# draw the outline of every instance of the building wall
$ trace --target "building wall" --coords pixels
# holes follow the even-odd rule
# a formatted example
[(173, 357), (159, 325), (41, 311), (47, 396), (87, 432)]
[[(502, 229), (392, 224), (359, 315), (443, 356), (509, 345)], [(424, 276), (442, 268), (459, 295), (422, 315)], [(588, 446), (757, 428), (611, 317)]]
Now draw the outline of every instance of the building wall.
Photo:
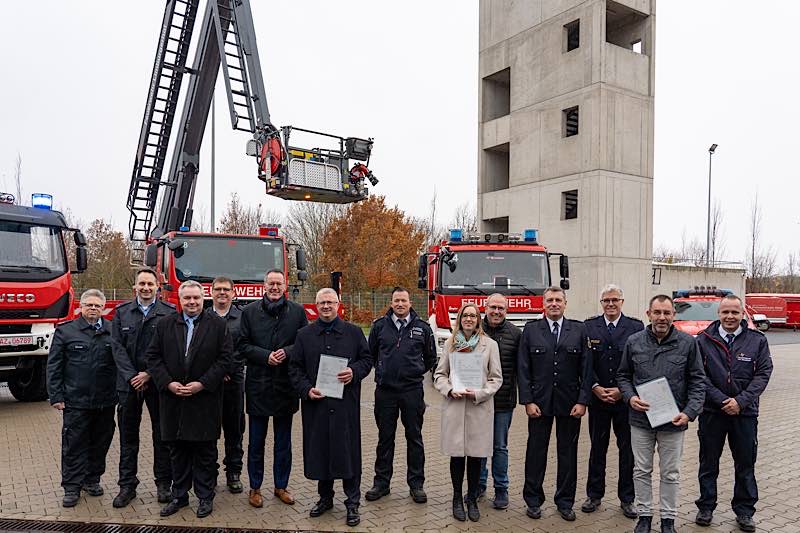
[[(482, 231), (521, 231), (526, 228), (539, 228), (541, 242), (552, 251), (570, 255), (571, 290), (568, 295), (568, 313), (577, 319), (597, 313), (598, 290), (609, 282), (625, 287), (627, 304), (642, 309), (651, 295), (653, 141), (654, 137), (654, 0), (607, 1), (603, 0), (482, 0), (480, 5), (479, 98), (479, 156), (478, 211)], [(578, 106), (578, 134), (567, 137), (564, 110)], [(564, 192), (577, 191), (577, 218), (565, 219)], [(579, 21), (579, 47), (567, 51), (568, 27)], [(634, 40), (641, 40), (642, 54), (631, 50)]]

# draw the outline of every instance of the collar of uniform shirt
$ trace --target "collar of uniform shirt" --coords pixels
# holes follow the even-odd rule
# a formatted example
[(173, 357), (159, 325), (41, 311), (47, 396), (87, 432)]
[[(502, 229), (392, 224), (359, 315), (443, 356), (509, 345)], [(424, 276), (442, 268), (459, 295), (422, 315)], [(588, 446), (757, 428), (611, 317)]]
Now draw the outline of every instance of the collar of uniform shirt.
[[(399, 329), (399, 321), (402, 319), (396, 315), (397, 314), (392, 313), (392, 319), (394, 324), (397, 329)], [(402, 318), (406, 321), (406, 325), (410, 323), (410, 312), (409, 314)]]
[(136, 299), (139, 308), (145, 316), (146, 316), (153, 307), (156, 302), (155, 298), (149, 305), (146, 306), (142, 304), (138, 297)]
[(615, 327), (616, 328), (621, 317), (621, 313), (614, 321), (609, 321), (605, 315), (603, 315), (605, 322), (605, 323), (608, 328), (608, 325), (613, 323)]
[[(718, 329), (719, 334), (722, 339), (726, 339), (726, 335), (730, 333), (723, 328), (721, 324)], [(733, 332), (734, 338), (738, 336), (741, 332), (742, 334), (743, 329), (741, 325), (739, 325), (739, 327)]]
[(561, 331), (563, 324), (564, 317), (562, 316), (558, 321), (554, 321), (552, 320), (548, 317), (546, 317), (546, 319), (548, 323), (550, 331), (552, 332), (553, 328), (553, 324), (557, 322), (559, 326), (559, 332)]

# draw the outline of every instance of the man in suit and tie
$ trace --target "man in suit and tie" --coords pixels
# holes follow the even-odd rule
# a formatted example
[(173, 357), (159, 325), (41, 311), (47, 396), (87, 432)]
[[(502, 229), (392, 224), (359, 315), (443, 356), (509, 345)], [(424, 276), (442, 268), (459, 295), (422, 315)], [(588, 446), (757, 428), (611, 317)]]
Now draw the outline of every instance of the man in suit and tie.
[(200, 500), (196, 514), (199, 519), (211, 515), (218, 472), (217, 445), (221, 430), (223, 379), (232, 366), (233, 343), (226, 322), (212, 311), (203, 312), (203, 288), (198, 282), (190, 280), (182, 283), (178, 291), (182, 309), (161, 319), (156, 326), (155, 334), (147, 351), (148, 371), (159, 392), (159, 405), (162, 439), (169, 444), (173, 479), (172, 499), (161, 511), (162, 518), (171, 515), (188, 505), (188, 491), (193, 486), (195, 494)]
[(528, 516), (537, 519), (541, 517), (541, 506), (545, 500), (543, 485), (546, 470), (548, 446), (554, 421), (556, 426), (557, 446), (557, 478), (554, 499), (559, 513), (564, 520), (575, 521), (573, 508), (577, 481), (577, 455), (580, 418), (585, 414), (590, 395), (592, 368), (587, 336), (583, 322), (563, 318), (567, 302), (564, 290), (559, 287), (549, 287), (543, 294), (545, 319), (528, 322), (523, 331), (517, 357), (518, 371), (519, 402), (524, 405), (529, 418), (523, 496), (526, 503)]
[(604, 313), (584, 321), (591, 348), (593, 369), (591, 402), (588, 408), (588, 417), (591, 446), (586, 492), (587, 497), (580, 509), (586, 513), (594, 512), (600, 504), (605, 492), (606, 459), (612, 426), (614, 431), (619, 452), (619, 474), (617, 492), (623, 514), (629, 518), (637, 518), (633, 505), (634, 498), (633, 477), (633, 456), (631, 448), (628, 408), (621, 400), (622, 395), (616, 381), (616, 374), (625, 344), (630, 334), (643, 330), (644, 326), (641, 321), (623, 314), (624, 293), (621, 287), (611, 284), (602, 288), (600, 302)]

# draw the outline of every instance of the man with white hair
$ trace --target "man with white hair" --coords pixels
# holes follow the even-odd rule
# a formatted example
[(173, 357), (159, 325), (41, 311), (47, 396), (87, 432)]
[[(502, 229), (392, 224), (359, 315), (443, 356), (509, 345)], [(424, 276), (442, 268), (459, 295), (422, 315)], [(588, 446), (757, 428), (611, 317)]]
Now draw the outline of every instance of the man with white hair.
[[(347, 498), (344, 502), (347, 510), (346, 520), (347, 526), (354, 527), (360, 523), (359, 507), (361, 470), (360, 383), (370, 372), (373, 362), (364, 333), (355, 325), (344, 321), (338, 316), (339, 300), (336, 291), (326, 287), (317, 292), (316, 303), (319, 319), (298, 332), (289, 357), (289, 373), (292, 384), (302, 403), (303, 446), (304, 472), (307, 479), (318, 480), (319, 500), (310, 511), (310, 517), (317, 517), (333, 508), (333, 483), (335, 479), (342, 479), (343, 488)], [(326, 397), (318, 387), (316, 381), (322, 355), (346, 359), (346, 367), (335, 376), (343, 385), (342, 399)]]
[(89, 289), (82, 294), (80, 300), (80, 316), (56, 329), (48, 357), (47, 386), (51, 405), (63, 413), (62, 446), (62, 486), (64, 490), (63, 507), (73, 507), (78, 503), (82, 489), (92, 496), (101, 496), (104, 492), (99, 483), (106, 466), (106, 456), (115, 431), (114, 412), (117, 401), (116, 381), (117, 371), (112, 350), (119, 347), (112, 339), (110, 323), (101, 318), (106, 299), (101, 290)]
[(630, 335), (644, 329), (644, 325), (640, 320), (623, 315), (624, 292), (618, 285), (608, 284), (600, 292), (600, 303), (604, 313), (584, 321), (591, 348), (593, 372), (592, 383), (592, 397), (588, 409), (591, 446), (586, 491), (587, 498), (580, 508), (585, 513), (594, 512), (600, 504), (605, 492), (606, 459), (612, 426), (619, 452), (619, 470), (617, 492), (623, 514), (629, 518), (636, 518), (637, 514), (634, 508), (633, 465), (628, 408), (622, 401), (622, 394), (616, 381), (616, 374), (625, 344)]

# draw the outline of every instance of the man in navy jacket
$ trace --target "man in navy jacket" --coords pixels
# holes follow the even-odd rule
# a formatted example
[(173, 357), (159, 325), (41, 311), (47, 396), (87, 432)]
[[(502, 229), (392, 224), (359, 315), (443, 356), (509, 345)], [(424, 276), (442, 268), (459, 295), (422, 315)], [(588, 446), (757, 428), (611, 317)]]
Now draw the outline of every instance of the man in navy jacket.
[(734, 463), (735, 472), (734, 495), (731, 503), (740, 529), (748, 532), (757, 530), (753, 518), (758, 495), (754, 470), (757, 450), (757, 420), (759, 409), (759, 398), (767, 386), (773, 367), (766, 337), (760, 332), (748, 328), (741, 299), (734, 295), (727, 295), (719, 302), (718, 319), (697, 337), (706, 375), (706, 397), (703, 411), (699, 419), (700, 465), (698, 475), (701, 495), (695, 502), (699, 510), (695, 522), (702, 526), (710, 526), (717, 501), (717, 484), (720, 457), (727, 437)]

